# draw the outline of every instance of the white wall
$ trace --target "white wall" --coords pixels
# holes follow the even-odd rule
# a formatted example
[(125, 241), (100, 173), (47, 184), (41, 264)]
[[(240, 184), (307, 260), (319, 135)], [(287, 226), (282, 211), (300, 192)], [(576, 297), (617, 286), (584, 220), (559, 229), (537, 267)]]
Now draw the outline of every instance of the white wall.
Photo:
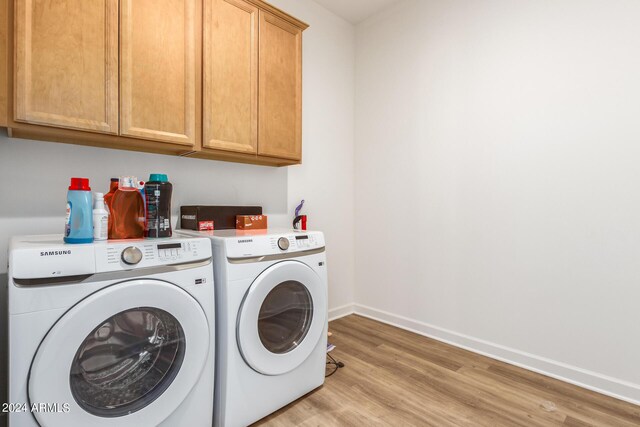
[(269, 0), (273, 4), (311, 25), (303, 34), (303, 166), (288, 167), (288, 211), (293, 212), (300, 200), (305, 199), (305, 209), (309, 216), (309, 228), (323, 230), (326, 235), (329, 278), (329, 303), (330, 315), (341, 307), (353, 305), (354, 299), (355, 273), (355, 232), (353, 226), (355, 207), (354, 193), (355, 111), (355, 29), (353, 25), (335, 15), (311, 0)]
[(330, 286), (329, 308), (333, 308), (353, 302), (354, 263), (353, 258), (354, 233), (352, 223), (354, 208), (353, 192), (354, 172), (354, 66), (355, 31), (352, 26), (309, 0), (287, 1), (271, 2), (310, 24), (303, 37), (303, 165), (284, 168), (276, 168), (184, 158), (7, 138), (5, 131), (0, 129), (0, 273), (6, 272), (6, 249), (9, 235), (47, 233), (62, 233), (67, 185), (70, 176), (89, 176), (94, 191), (107, 191), (110, 176), (134, 174), (145, 180), (150, 172), (166, 172), (174, 186), (174, 220), (182, 204), (260, 204), (270, 217), (270, 226), (290, 226), (294, 208), (302, 197), (306, 200), (305, 211), (309, 216), (309, 226), (326, 232)]
[(640, 402), (640, 339), (640, 166), (640, 3), (634, 0), (524, 0), (515, 2), (510, 0), (409, 0), (357, 26), (356, 63), (356, 310), (630, 400)]

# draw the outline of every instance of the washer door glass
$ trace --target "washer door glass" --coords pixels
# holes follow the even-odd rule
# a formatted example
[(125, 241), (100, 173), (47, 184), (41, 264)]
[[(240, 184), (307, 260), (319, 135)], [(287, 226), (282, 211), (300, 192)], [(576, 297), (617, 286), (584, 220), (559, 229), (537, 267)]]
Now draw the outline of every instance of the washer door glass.
[(156, 308), (143, 307), (123, 311), (103, 321), (87, 336), (78, 349), (71, 366), (70, 379), (71, 392), (76, 401), (83, 409), (92, 414), (104, 417), (116, 417), (136, 412), (152, 402), (163, 393), (172, 382), (179, 370), (183, 360), (185, 351), (185, 335), (182, 327), (175, 317), (163, 310)]
[(269, 351), (278, 354), (286, 353), (297, 347), (307, 334), (309, 330), (313, 316), (313, 300), (308, 290), (301, 282), (290, 280), (279, 284), (268, 293), (260, 309), (258, 320), (258, 331), (261, 342)]

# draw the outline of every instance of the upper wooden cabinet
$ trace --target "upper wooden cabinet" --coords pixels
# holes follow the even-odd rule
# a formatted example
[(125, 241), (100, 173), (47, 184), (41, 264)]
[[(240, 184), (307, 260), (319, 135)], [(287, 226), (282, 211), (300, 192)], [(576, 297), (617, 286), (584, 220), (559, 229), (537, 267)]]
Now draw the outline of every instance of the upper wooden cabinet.
[(259, 115), (258, 153), (263, 155), (301, 160), (302, 88), (302, 29), (269, 13), (260, 11)]
[(6, 126), (8, 114), (7, 110), (8, 104), (8, 39), (8, 30), (9, 26), (8, 15), (8, 0), (0, 0), (0, 126)]
[(197, 117), (196, 106), (199, 101), (198, 37), (200, 13), (198, 0), (121, 0), (120, 7), (120, 131), (121, 135), (194, 146), (196, 141), (197, 128), (200, 122)]
[(260, 0), (0, 0), (0, 59), (8, 59), (0, 63), (0, 126), (7, 125), (10, 136), (277, 166), (301, 163), (302, 32), (308, 25)]
[(15, 89), (14, 116), (17, 121), (116, 134), (118, 130), (118, 0), (67, 0), (61, 1), (15, 0), (15, 50), (14, 79)]
[(258, 41), (259, 9), (254, 5), (243, 0), (204, 0), (204, 47), (203, 51), (204, 79), (203, 126), (204, 130), (203, 147), (255, 154), (257, 148), (258, 98)]
[(264, 10), (252, 0), (205, 0), (204, 29), (204, 99), (203, 106), (204, 148), (245, 153), (297, 162), (301, 161), (302, 53), (302, 30), (307, 26), (294, 20), (288, 20), (276, 9), (269, 7)]

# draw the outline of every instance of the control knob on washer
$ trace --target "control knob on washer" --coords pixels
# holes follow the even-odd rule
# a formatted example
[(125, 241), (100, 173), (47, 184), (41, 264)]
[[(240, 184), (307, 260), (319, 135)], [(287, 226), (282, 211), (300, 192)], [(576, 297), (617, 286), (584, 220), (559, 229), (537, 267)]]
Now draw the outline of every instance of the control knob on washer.
[(280, 237), (278, 241), (278, 247), (282, 250), (287, 250), (289, 247), (290, 243), (288, 239), (284, 237)]
[(143, 255), (140, 249), (134, 246), (131, 246), (124, 249), (121, 255), (121, 258), (124, 263), (128, 265), (134, 265), (139, 263), (143, 259)]

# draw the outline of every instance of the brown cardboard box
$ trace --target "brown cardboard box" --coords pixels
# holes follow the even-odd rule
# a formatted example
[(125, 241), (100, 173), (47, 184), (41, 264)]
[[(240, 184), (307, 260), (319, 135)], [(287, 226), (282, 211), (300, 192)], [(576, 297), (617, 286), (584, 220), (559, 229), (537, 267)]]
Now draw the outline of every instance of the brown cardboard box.
[(181, 206), (181, 228), (186, 229), (204, 231), (208, 231), (212, 230), (214, 225), (216, 230), (232, 229), (236, 229), (236, 215), (261, 215), (263, 211), (261, 206), (213, 206), (192, 205), (188, 206)]
[(267, 215), (236, 215), (236, 229), (244, 230), (261, 229), (267, 229)]

